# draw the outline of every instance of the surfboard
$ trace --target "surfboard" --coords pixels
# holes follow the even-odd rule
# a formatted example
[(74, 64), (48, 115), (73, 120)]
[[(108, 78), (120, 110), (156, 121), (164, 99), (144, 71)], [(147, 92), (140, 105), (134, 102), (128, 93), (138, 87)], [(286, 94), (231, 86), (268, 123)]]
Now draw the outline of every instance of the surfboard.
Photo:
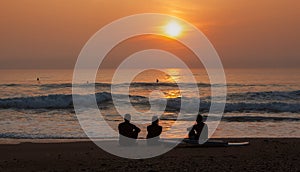
[(229, 142), (221, 140), (209, 140), (203, 144), (199, 144), (197, 140), (183, 139), (183, 141), (179, 143), (178, 141), (170, 140), (161, 140), (160, 142), (166, 145), (173, 145), (178, 144), (178, 146), (191, 147), (223, 147), (240, 146), (245, 146), (251, 144), (248, 142)]
[(184, 139), (183, 142), (185, 142), (185, 143), (190, 145), (191, 146), (208, 147), (219, 147), (236, 146), (245, 146), (251, 144), (248, 142), (231, 142), (220, 140), (209, 140), (202, 144), (200, 144), (199, 145), (198, 140), (194, 140)]
[(248, 142), (228, 142), (228, 146), (245, 146), (251, 144)]

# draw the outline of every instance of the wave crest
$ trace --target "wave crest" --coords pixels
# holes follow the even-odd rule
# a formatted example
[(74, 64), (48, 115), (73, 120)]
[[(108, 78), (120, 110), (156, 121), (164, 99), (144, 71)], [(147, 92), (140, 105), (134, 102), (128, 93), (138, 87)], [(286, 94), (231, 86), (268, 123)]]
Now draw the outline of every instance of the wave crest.
[[(300, 113), (300, 90), (297, 91), (283, 92), (258, 92), (246, 93), (232, 94), (227, 96), (228, 100), (225, 107), (225, 112), (285, 112)], [(30, 97), (10, 98), (4, 99), (0, 99), (0, 108), (5, 109), (9, 108), (22, 109), (62, 109), (73, 108), (73, 104), (72, 95), (58, 94), (53, 95)], [(113, 106), (108, 102), (112, 100), (112, 95), (107, 92), (101, 92), (94, 95), (73, 95), (83, 99), (89, 96), (95, 96), (98, 104), (107, 103), (107, 106)], [(181, 98), (171, 98), (167, 100), (167, 106), (166, 111), (179, 111), (181, 106)], [(131, 103), (137, 106), (149, 106), (149, 98), (147, 97), (132, 95), (130, 95)], [(202, 112), (208, 112), (210, 107), (211, 103), (209, 98), (201, 98), (200, 108), (199, 111)], [(187, 101), (193, 101), (193, 98), (183, 98)], [(125, 98), (127, 95), (119, 95), (120, 99)], [(161, 98), (153, 101), (161, 102)], [(254, 103), (252, 99), (256, 99)]]

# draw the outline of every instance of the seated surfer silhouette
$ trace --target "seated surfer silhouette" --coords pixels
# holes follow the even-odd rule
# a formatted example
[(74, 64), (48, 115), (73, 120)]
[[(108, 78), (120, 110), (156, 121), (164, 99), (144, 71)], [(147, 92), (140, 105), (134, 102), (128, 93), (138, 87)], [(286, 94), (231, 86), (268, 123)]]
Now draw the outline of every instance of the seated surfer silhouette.
[(162, 131), (162, 126), (159, 125), (159, 120), (157, 116), (153, 116), (152, 119), (152, 124), (148, 126), (147, 127), (147, 133), (148, 131), (147, 138), (147, 144), (151, 145), (155, 145), (159, 144), (160, 135)]
[(202, 140), (207, 140), (208, 136), (208, 129), (207, 125), (203, 122), (203, 118), (199, 113), (196, 120), (196, 124), (191, 127), (187, 128), (188, 132), (189, 130), (188, 138), (189, 136), (189, 140), (196, 141), (198, 142), (200, 138)]
[(134, 125), (130, 123), (131, 117), (131, 115), (129, 114), (125, 114), (124, 118), (124, 122), (120, 123), (118, 127), (119, 133), (119, 144), (122, 145), (127, 146), (134, 145), (136, 144), (136, 140), (138, 137), (138, 135), (141, 130), (137, 127)]
[(159, 79), (156, 79), (156, 83), (159, 83)]

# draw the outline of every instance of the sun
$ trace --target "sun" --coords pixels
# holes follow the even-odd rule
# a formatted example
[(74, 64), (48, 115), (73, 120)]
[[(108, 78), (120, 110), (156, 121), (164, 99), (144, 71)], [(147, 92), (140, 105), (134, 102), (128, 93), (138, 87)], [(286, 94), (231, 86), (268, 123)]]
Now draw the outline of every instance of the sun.
[(182, 31), (182, 26), (180, 25), (175, 21), (172, 21), (168, 23), (165, 28), (165, 33), (169, 36), (175, 37), (180, 35)]

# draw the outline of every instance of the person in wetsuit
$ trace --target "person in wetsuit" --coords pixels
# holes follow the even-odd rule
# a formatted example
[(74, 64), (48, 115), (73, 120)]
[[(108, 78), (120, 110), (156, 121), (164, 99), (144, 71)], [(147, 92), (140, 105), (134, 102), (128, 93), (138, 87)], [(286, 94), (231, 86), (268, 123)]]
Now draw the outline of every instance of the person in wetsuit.
[(136, 140), (138, 137), (138, 135), (141, 130), (133, 124), (130, 123), (131, 117), (131, 115), (129, 114), (125, 114), (124, 118), (124, 122), (120, 123), (118, 127), (119, 133), (119, 144), (121, 145), (125, 145), (127, 146), (136, 144)]
[(208, 137), (208, 129), (207, 125), (203, 122), (203, 118), (200, 114), (197, 116), (196, 123), (196, 124), (191, 127), (188, 128), (189, 132), (188, 136), (190, 140), (199, 140), (199, 138), (203, 140), (206, 140)]
[(157, 116), (153, 116), (152, 119), (152, 124), (148, 126), (147, 125), (147, 130), (148, 134), (147, 135), (147, 144), (154, 145), (159, 144), (160, 135), (162, 131), (162, 126), (159, 125), (159, 120)]

